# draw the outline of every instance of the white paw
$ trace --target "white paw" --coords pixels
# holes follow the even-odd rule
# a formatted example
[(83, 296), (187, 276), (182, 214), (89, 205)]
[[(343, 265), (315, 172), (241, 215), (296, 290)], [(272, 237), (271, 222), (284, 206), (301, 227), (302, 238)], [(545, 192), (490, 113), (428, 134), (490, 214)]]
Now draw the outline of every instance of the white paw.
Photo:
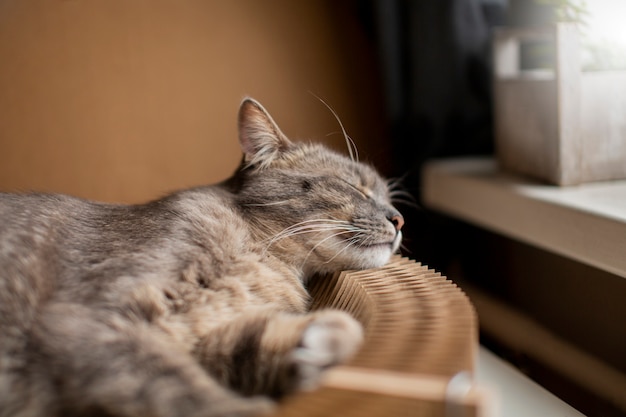
[(299, 389), (308, 390), (316, 388), (322, 371), (331, 366), (343, 363), (349, 359), (355, 354), (363, 340), (363, 329), (359, 322), (346, 313), (339, 311), (330, 310), (316, 313), (317, 317), (305, 328), (299, 345), (292, 353), (292, 358), (298, 370), (299, 382)]

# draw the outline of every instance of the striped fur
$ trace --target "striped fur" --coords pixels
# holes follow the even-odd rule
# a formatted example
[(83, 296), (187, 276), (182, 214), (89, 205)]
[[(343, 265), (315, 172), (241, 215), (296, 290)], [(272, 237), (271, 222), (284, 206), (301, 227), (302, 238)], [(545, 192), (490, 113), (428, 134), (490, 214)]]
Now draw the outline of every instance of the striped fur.
[(317, 145), (290, 142), (259, 103), (246, 98), (239, 112), (239, 140), (244, 154), (242, 165), (232, 177), (220, 184), (181, 191), (147, 204), (126, 206), (97, 203), (60, 195), (28, 194), (0, 194), (0, 416), (240, 416), (271, 410), (275, 401), (295, 390), (314, 388), (322, 370), (348, 359), (357, 349), (363, 334), (360, 325), (345, 313), (330, 310), (307, 313), (306, 281), (314, 275), (340, 269), (356, 269), (380, 266), (399, 248), (402, 218), (392, 206), (386, 184), (372, 168)]

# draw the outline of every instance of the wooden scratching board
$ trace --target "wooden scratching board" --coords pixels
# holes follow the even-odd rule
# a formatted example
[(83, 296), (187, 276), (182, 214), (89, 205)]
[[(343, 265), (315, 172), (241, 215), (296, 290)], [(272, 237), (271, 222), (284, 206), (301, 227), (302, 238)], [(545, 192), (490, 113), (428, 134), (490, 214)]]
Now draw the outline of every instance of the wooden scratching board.
[(351, 417), (362, 416), (436, 416), (455, 417), (484, 416), (485, 393), (472, 382), (478, 349), (476, 314), (467, 297), (456, 285), (428, 267), (396, 255), (385, 267), (362, 271), (346, 271), (315, 281), (309, 289), (314, 298), (313, 309), (336, 308), (349, 312), (361, 322), (365, 329), (365, 340), (360, 350), (350, 363), (328, 371), (319, 390), (294, 396), (281, 405), (275, 415), (296, 417), (331, 416)]

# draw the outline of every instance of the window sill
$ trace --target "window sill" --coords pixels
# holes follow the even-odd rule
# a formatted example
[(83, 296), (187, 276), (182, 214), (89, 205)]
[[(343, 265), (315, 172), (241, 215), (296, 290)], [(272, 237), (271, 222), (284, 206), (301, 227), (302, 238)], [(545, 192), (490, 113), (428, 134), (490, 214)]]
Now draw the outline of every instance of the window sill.
[(573, 259), (621, 277), (626, 278), (626, 220), (626, 181), (593, 183), (570, 187), (560, 187), (542, 184), (520, 177), (499, 172), (495, 161), (490, 158), (464, 158), (430, 162), (424, 169), (423, 196), (424, 203), (429, 207), (512, 238)]

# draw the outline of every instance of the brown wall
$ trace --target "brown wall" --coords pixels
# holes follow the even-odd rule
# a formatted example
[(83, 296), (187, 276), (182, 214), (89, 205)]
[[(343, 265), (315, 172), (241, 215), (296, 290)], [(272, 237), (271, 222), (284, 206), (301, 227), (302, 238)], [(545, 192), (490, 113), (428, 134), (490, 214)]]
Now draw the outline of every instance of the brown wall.
[(346, 12), (345, 2), (275, 0), (271, 1), (121, 0), (0, 0), (0, 191), (32, 190), (62, 192), (99, 200), (133, 202), (153, 198), (173, 189), (225, 179), (238, 164), (240, 155), (236, 139), (235, 121), (238, 104), (244, 95), (253, 95), (267, 107), (289, 137), (321, 139), (343, 148), (340, 135), (325, 136), (339, 130), (332, 116), (310, 92), (318, 94), (333, 106), (364, 153), (381, 147), (381, 111), (372, 57), (360, 29)]

